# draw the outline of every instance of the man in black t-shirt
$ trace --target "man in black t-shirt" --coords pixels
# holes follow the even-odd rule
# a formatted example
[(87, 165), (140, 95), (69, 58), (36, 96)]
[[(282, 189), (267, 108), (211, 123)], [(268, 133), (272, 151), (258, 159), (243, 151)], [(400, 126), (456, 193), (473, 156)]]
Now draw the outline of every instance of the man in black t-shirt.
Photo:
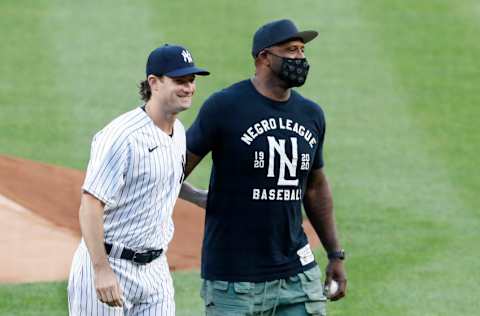
[[(346, 293), (346, 276), (343, 265), (344, 253), (337, 239), (331, 191), (323, 171), (324, 162), (322, 153), (325, 131), (324, 111), (316, 104), (290, 88), (300, 86), (306, 81), (309, 68), (304, 52), (304, 45), (319, 34), (314, 31), (299, 32), (293, 22), (279, 19), (260, 27), (254, 35), (252, 51), (256, 69), (253, 78), (239, 82), (212, 95), (203, 105), (194, 123), (187, 132), (187, 176), (208, 152), (212, 152), (213, 163), (207, 202), (201, 273), (203, 279), (202, 294), (208, 315), (249, 315), (259, 313), (282, 315), (325, 315), (325, 299), (338, 300)], [(330, 259), (326, 269), (326, 287), (334, 280), (338, 283), (338, 291), (324, 294), (320, 273), (302, 226), (302, 201), (306, 212)]]

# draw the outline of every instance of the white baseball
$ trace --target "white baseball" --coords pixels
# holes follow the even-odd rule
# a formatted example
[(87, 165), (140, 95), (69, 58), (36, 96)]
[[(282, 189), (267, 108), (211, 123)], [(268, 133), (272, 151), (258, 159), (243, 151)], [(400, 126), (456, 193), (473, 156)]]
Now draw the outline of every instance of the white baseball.
[(334, 280), (332, 280), (329, 287), (329, 296), (333, 296), (338, 290), (338, 283)]

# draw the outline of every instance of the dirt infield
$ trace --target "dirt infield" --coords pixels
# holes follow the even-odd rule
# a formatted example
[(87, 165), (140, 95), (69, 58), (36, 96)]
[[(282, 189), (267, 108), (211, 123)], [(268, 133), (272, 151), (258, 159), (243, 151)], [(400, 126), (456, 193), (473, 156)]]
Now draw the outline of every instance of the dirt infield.
[[(0, 231), (0, 282), (26, 282), (56, 280), (62, 280), (67, 278), (72, 256), (80, 238), (78, 211), (80, 199), (80, 189), (84, 176), (82, 172), (66, 168), (0, 155), (0, 220), (7, 228)], [(168, 252), (169, 263), (172, 270), (189, 269), (198, 269), (200, 262), (200, 253), (204, 219), (204, 210), (180, 199), (176, 203), (174, 214), (175, 234)], [(308, 222), (303, 224), (313, 248), (320, 243)]]
[(5, 282), (31, 282), (64, 279), (68, 272), (73, 252), (78, 244), (79, 236), (68, 229), (57, 226), (40, 216), (28, 210), (16, 203), (0, 195), (0, 219), (3, 228), (0, 237), (0, 254), (1, 258), (0, 281)]

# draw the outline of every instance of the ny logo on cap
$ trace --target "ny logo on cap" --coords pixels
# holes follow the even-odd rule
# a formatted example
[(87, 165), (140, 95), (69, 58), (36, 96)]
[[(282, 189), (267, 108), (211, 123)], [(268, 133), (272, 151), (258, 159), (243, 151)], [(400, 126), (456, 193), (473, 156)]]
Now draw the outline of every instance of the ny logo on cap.
[(190, 53), (186, 50), (183, 50), (181, 54), (182, 54), (184, 61), (184, 62), (188, 63), (192, 63), (193, 61), (193, 60)]

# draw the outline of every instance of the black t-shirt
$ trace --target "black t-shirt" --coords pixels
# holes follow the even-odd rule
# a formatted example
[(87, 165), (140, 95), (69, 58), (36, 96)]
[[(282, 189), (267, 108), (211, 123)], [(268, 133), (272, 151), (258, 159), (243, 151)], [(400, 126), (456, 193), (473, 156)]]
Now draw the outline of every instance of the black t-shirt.
[(213, 161), (206, 212), (205, 231), (202, 252), (202, 278), (210, 280), (241, 281), (259, 282), (289, 277), (316, 265), (309, 247), (307, 238), (303, 230), (301, 205), (309, 171), (323, 167), (322, 148), (325, 130), (324, 114), (317, 104), (303, 97), (293, 90), (288, 101), (277, 102), (263, 96), (256, 90), (250, 80), (244, 80), (214, 94), (204, 103), (195, 121), (187, 132), (187, 149), (200, 157), (211, 151)]

